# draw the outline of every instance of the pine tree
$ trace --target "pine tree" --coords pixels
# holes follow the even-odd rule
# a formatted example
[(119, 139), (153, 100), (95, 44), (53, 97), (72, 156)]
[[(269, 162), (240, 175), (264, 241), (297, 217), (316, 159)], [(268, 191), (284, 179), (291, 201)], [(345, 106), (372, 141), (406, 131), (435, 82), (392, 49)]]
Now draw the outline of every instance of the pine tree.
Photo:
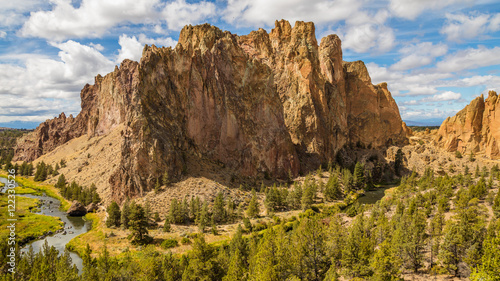
[(335, 173), (331, 173), (325, 188), (324, 194), (327, 201), (332, 201), (340, 198), (342, 194), (342, 193), (338, 179), (338, 175)]
[(292, 209), (300, 209), (301, 207), (302, 189), (302, 188), (296, 181), (293, 185), (293, 190), (290, 192), (289, 193), (287, 198), (288, 204), (288, 206)]
[(204, 233), (206, 228), (207, 227), (209, 222), (209, 218), (208, 203), (205, 201), (204, 201), (198, 217), (196, 222), (198, 226), (199, 231), (202, 233)]
[(58, 179), (57, 184), (56, 182), (55, 187), (59, 188), (60, 189), (61, 189), (67, 184), (64, 174), (61, 174)]
[(306, 210), (310, 208), (314, 202), (315, 192), (315, 188), (313, 183), (308, 183), (307, 179), (304, 183), (304, 185), (301, 202), (302, 210)]
[(56, 260), (55, 269), (56, 270), (55, 275), (55, 280), (59, 280), (76, 281), (80, 280), (79, 276), (78, 275), (78, 270), (75, 265), (73, 265), (69, 250), (65, 249), (63, 254)]
[(446, 227), (444, 237), (439, 254), (439, 257), (445, 268), (452, 272), (458, 273), (458, 265), (461, 260), (463, 253), (463, 247), (461, 246), (463, 242), (463, 238), (460, 233), (458, 224), (456, 222), (452, 222)]
[(354, 179), (352, 174), (350, 170), (348, 169), (343, 169), (343, 174), (342, 179), (344, 187), (344, 190), (346, 195), (353, 191), (354, 191)]
[(348, 276), (359, 277), (369, 275), (371, 270), (370, 267), (370, 257), (372, 256), (373, 250), (372, 241), (368, 233), (365, 228), (365, 219), (363, 213), (362, 213), (356, 217), (349, 231), (342, 253), (342, 266)]
[(122, 228), (128, 229), (129, 227), (130, 209), (130, 203), (128, 199), (127, 199), (123, 205), (121, 215), (121, 225), (124, 227)]
[(114, 226), (119, 227), (121, 223), (121, 214), (120, 209), (118, 205), (115, 201), (112, 201), (110, 205), (109, 205), (107, 209), (108, 217), (106, 224), (109, 227)]
[(145, 212), (141, 205), (132, 203), (130, 209), (130, 216), (129, 227), (131, 231), (131, 235), (132, 243), (142, 244), (146, 241), (148, 233), (147, 227), (148, 223), (146, 217)]
[(231, 252), (229, 268), (228, 269), (226, 276), (223, 277), (222, 281), (244, 280), (245, 275), (246, 271), (247, 265), (244, 263), (242, 255), (238, 248), (233, 252)]
[(374, 280), (379, 280), (383, 281), (388, 280), (400, 280), (400, 270), (399, 272), (400, 265), (400, 261), (396, 256), (390, 241), (386, 239), (378, 246), (378, 250), (374, 254), (371, 265), (374, 272), (373, 276)]
[(365, 183), (364, 166), (359, 162), (357, 162), (355, 166), (354, 173), (354, 185), (358, 188), (364, 189), (365, 187), (366, 181)]
[(474, 162), (475, 160), (475, 156), (473, 152), (471, 151), (469, 156), (469, 160), (470, 162)]
[(289, 244), (289, 240), (286, 239), (284, 229), (280, 226), (278, 229), (268, 228), (263, 237), (256, 246), (255, 253), (251, 258), (249, 264), (249, 280), (255, 281), (262, 280), (290, 280), (292, 268), (292, 262)]
[(412, 214), (408, 213), (403, 216), (403, 220), (400, 224), (407, 232), (404, 238), (401, 248), (403, 256), (408, 268), (413, 270), (416, 274), (423, 263), (423, 252), (425, 244), (425, 238), (426, 220), (425, 216), (421, 210), (417, 211)]
[(498, 219), (500, 216), (500, 190), (496, 195), (494, 200), (493, 207), (492, 206), (495, 215)]
[(326, 238), (326, 234), (323, 226), (319, 223), (317, 219), (313, 217), (314, 218), (305, 218), (301, 220), (297, 230), (294, 233), (292, 240), (294, 246), (291, 250), (294, 258), (297, 269), (296, 274), (298, 276), (303, 280), (313, 280), (318, 281), (323, 280), (327, 271), (330, 266), (330, 259), (327, 254)]
[(255, 218), (259, 216), (260, 211), (259, 204), (257, 200), (257, 196), (255, 190), (252, 190), (252, 197), (250, 201), (246, 212), (248, 217), (253, 218)]
[(161, 220), (161, 219), (158, 212), (155, 212), (154, 215), (153, 220), (156, 222), (160, 222)]
[(491, 236), (485, 240), (484, 245), (484, 253), (482, 256), (482, 264), (478, 267), (476, 272), (471, 275), (471, 280), (500, 280), (500, 257), (499, 253), (500, 245), (500, 236)]
[(196, 222), (198, 220), (198, 216), (201, 209), (201, 202), (198, 196), (191, 198), (190, 207), (190, 212), (189, 210), (191, 220)]
[(226, 221), (226, 217), (225, 206), (224, 196), (222, 192), (219, 192), (216, 196), (212, 212), (212, 216), (214, 223), (221, 223)]
[(480, 176), (480, 169), (478, 163), (476, 166), (474, 177), (477, 178)]
[(84, 252), (82, 256), (83, 264), (83, 271), (82, 276), (84, 280), (99, 280), (97, 272), (95, 268), (95, 263), (96, 263), (95, 259), (91, 257), (92, 250), (91, 249), (88, 243), (87, 245)]
[(394, 169), (396, 174), (400, 176), (401, 176), (402, 168), (403, 170), (403, 165), (404, 155), (401, 149), (402, 148), (399, 148), (396, 153), (394, 165)]
[(194, 239), (193, 248), (188, 255), (189, 263), (186, 268), (182, 276), (182, 281), (217, 280), (217, 265), (215, 261), (214, 249), (210, 245), (205, 242), (203, 234), (198, 236), (198, 237)]
[(167, 218), (166, 218), (163, 229), (163, 232), (169, 232), (171, 231), (171, 227), (170, 220)]
[(178, 200), (174, 198), (174, 199), (171, 200), (170, 208), (169, 212), (169, 216), (171, 223), (177, 224), (181, 224), (185, 222), (184, 219), (183, 209), (182, 202), (178, 202)]

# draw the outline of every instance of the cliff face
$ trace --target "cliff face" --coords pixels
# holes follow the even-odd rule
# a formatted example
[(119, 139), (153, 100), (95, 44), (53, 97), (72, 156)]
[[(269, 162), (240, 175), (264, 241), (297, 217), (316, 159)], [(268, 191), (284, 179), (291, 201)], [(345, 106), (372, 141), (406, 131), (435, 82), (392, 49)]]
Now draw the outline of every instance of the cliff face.
[(16, 155), (17, 160), (32, 160), (75, 137), (86, 135), (90, 137), (107, 134), (118, 124), (124, 124), (122, 150), (120, 164), (109, 181), (116, 199), (139, 194), (153, 186), (157, 179), (167, 170), (172, 179), (180, 176), (186, 164), (187, 156), (210, 159), (223, 164), (241, 176), (262, 177), (265, 173), (275, 178), (285, 178), (334, 159), (336, 152), (346, 144), (355, 143), (376, 148), (406, 142), (406, 132), (397, 107), (385, 84), (373, 86), (363, 62), (343, 63), (340, 39), (335, 34), (324, 37), (318, 46), (313, 23), (297, 22), (294, 27), (282, 19), (269, 34), (263, 28), (244, 36), (238, 36), (209, 25), (187, 26), (181, 31), (178, 45), (174, 48), (145, 47), (140, 63), (125, 60), (119, 68), (104, 77), (98, 76), (93, 86), (86, 85), (82, 92), (82, 112), (75, 118), (60, 117), (42, 123), (34, 133), (18, 144)]
[(360, 61), (354, 62), (344, 62), (344, 69), (346, 76), (346, 83), (348, 122), (349, 141), (354, 144), (373, 147), (381, 147), (386, 145), (399, 144), (403, 142), (407, 135), (411, 135), (411, 131), (402, 120), (396, 103), (387, 88), (387, 84), (383, 83), (376, 85), (371, 85), (371, 79), (364, 63)]
[(499, 101), (498, 96), (496, 92), (490, 90), (488, 98), (485, 101), (483, 95), (475, 99), (462, 110), (453, 117), (449, 117), (444, 121), (439, 129), (437, 141), (448, 151), (459, 151), (463, 153), (468, 152), (484, 152), (486, 156), (492, 159), (500, 159), (499, 143), (500, 137), (500, 112), (496, 111)]

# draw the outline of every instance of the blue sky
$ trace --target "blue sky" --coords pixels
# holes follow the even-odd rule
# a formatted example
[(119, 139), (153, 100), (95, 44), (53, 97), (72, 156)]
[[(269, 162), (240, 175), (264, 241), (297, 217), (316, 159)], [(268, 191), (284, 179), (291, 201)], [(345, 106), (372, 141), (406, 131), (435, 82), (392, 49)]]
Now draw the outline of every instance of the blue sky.
[(198, 24), (207, 22), (237, 34), (246, 34), (261, 27), (269, 31), (274, 27), (275, 20), (285, 19), (294, 24), (295, 20), (315, 21), (318, 42), (323, 36), (334, 33), (341, 37), (345, 61), (364, 60), (374, 83), (386, 82), (399, 106), (403, 119), (426, 123), (438, 123), (461, 109), (475, 97), (500, 88), (500, 5), (499, 1), (442, 0), (395, 0), (379, 1), (357, 0), (226, 0), (205, 1), (117, 0), (112, 1), (92, 0), (18, 0), (0, 2), (0, 125), (10, 122), (28, 122), (35, 124), (63, 113), (76, 115), (80, 109), (79, 92), (87, 82), (92, 84), (96, 75), (109, 73), (125, 58), (139, 60), (144, 43), (160, 46), (175, 46), (180, 31), (185, 24)]

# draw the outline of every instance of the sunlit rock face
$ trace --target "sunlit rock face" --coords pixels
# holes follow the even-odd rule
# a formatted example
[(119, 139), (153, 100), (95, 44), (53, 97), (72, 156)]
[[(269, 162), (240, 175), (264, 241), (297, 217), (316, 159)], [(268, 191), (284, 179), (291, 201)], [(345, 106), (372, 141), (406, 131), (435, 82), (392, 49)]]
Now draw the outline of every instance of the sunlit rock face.
[(483, 94), (475, 99), (468, 105), (454, 116), (446, 119), (442, 124), (438, 132), (438, 141), (447, 151), (459, 151), (463, 153), (477, 152), (484, 153), (485, 156), (491, 159), (500, 159), (499, 143), (500, 137), (500, 111), (496, 111), (499, 101), (496, 91), (490, 91), (485, 101)]
[(186, 165), (187, 156), (210, 159), (231, 168), (238, 175), (249, 177), (267, 176), (284, 179), (334, 160), (337, 151), (346, 145), (353, 144), (376, 148), (406, 143), (408, 130), (401, 119), (398, 108), (385, 83), (373, 86), (364, 62), (343, 62), (341, 42), (337, 35), (325, 36), (318, 45), (313, 22), (296, 22), (293, 28), (288, 21), (281, 20), (269, 34), (263, 28), (241, 37), (208, 24), (183, 27), (176, 48), (145, 47), (140, 62), (125, 60), (119, 68), (103, 77), (98, 74), (93, 85), (86, 85), (81, 93), (82, 109), (76, 118), (62, 116), (42, 123), (34, 132), (18, 143), (15, 154), (18, 160), (33, 160), (74, 138), (86, 135), (90, 138), (107, 134), (120, 124), (125, 124), (122, 134), (120, 164), (108, 181), (117, 199), (135, 196), (152, 188), (157, 179), (166, 171), (173, 178), (179, 178)]

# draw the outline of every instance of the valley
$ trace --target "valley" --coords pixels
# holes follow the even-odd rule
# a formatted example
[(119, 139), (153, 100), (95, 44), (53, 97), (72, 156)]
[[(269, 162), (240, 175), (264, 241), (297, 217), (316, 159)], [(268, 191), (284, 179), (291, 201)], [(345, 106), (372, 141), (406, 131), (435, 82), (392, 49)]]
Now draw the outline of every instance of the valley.
[[(500, 101), (495, 91), (490, 91), (486, 99), (481, 95), (439, 127), (408, 127), (402, 119), (398, 107), (386, 83), (373, 84), (367, 67), (363, 61), (344, 61), (340, 38), (334, 34), (325, 36), (318, 42), (314, 23), (297, 21), (294, 26), (282, 19), (269, 32), (261, 28), (246, 35), (237, 35), (208, 24), (184, 26), (175, 47), (144, 46), (140, 61), (124, 60), (110, 74), (95, 76), (94, 85), (86, 84), (80, 92), (81, 110), (77, 116), (61, 114), (40, 124), (35, 130), (25, 133), (5, 133), (0, 161), (0, 176), (16, 170), (19, 223), (17, 247), (11, 250), (6, 243), (7, 231), (0, 231), (0, 268), (5, 280), (321, 280), (498, 280), (500, 259), (500, 170), (498, 156), (496, 105)], [(15, 251), (18, 262), (17, 274), (7, 275), (7, 251)], [(18, 248), (29, 243), (33, 250)]]

